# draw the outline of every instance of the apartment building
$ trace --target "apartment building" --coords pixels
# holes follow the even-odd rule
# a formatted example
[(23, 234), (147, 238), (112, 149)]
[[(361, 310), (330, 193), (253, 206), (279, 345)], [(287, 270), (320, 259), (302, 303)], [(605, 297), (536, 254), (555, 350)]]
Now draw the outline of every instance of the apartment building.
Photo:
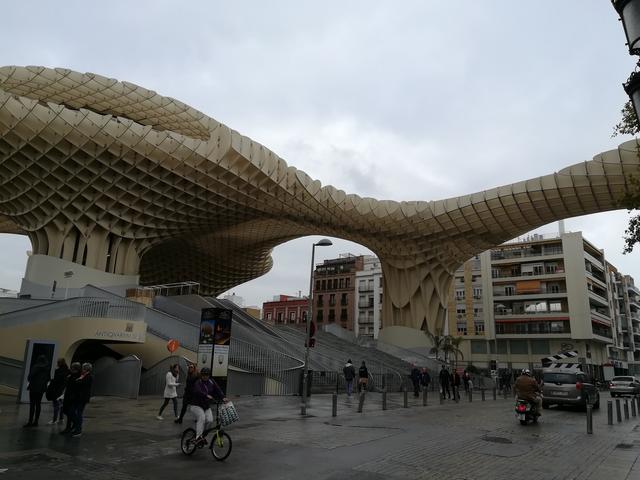
[(346, 329), (353, 331), (355, 326), (355, 274), (363, 269), (365, 256), (357, 256), (350, 254), (341, 254), (339, 258), (327, 260), (316, 266), (314, 274), (313, 315), (319, 329), (325, 324), (335, 323)]
[(542, 367), (542, 358), (564, 351), (577, 351), (579, 361), (601, 375), (602, 366), (610, 362), (608, 345), (614, 344), (611, 296), (607, 266), (603, 252), (584, 238), (580, 232), (546, 236), (534, 234), (525, 238), (505, 243), (470, 260), (457, 271), (450, 296), (448, 321), (450, 333), (465, 336), (470, 342), (464, 342), (465, 358), (480, 367), (492, 367), (512, 369)]
[(305, 324), (308, 312), (309, 303), (308, 298), (299, 296), (297, 297), (285, 295), (274, 296), (273, 301), (263, 303), (262, 312), (262, 319), (267, 323), (275, 325), (282, 324), (289, 324), (293, 325), (300, 324)]
[(355, 275), (357, 304), (354, 305), (355, 309), (355, 321), (354, 332), (356, 336), (377, 339), (381, 324), (381, 317), (383, 290), (383, 281), (381, 264), (378, 258), (374, 256), (363, 256), (363, 265), (362, 270), (356, 271)]

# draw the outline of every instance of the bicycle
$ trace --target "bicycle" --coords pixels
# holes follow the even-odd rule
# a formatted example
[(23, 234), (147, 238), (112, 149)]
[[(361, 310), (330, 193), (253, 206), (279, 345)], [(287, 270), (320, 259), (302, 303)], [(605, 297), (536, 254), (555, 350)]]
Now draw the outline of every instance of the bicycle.
[[(217, 404), (216, 413), (215, 425), (205, 429), (202, 435), (203, 441), (196, 441), (196, 432), (194, 428), (189, 428), (185, 429), (181, 437), (181, 450), (186, 455), (192, 455), (198, 449), (202, 448), (208, 444), (211, 453), (217, 461), (223, 461), (230, 455), (232, 448), (232, 441), (230, 437), (222, 428), (219, 412), (221, 404)], [(207, 435), (211, 432), (215, 432), (211, 441), (207, 441)]]

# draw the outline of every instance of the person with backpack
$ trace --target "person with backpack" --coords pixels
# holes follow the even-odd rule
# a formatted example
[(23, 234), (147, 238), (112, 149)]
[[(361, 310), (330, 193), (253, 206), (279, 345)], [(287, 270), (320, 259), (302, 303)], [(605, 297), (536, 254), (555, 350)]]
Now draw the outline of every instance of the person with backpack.
[(368, 378), (369, 377), (368, 370), (364, 361), (363, 360), (359, 369), (358, 374), (359, 378), (358, 391), (365, 391), (367, 390)]
[(355, 369), (350, 359), (349, 358), (343, 369), (344, 378), (345, 378), (346, 387), (347, 395), (350, 397), (352, 393), (353, 382), (355, 378)]

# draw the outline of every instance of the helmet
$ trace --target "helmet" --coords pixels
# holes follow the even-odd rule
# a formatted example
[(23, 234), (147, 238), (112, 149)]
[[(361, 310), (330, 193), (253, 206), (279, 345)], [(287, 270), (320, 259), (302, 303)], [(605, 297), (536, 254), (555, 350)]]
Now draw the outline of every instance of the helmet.
[(522, 370), (522, 374), (525, 375), (529, 376), (531, 375), (531, 371), (530, 370), (525, 368), (525, 369)]
[(202, 368), (200, 372), (202, 376), (203, 375), (210, 375), (211, 373), (211, 372), (210, 368), (204, 367), (206, 368)]

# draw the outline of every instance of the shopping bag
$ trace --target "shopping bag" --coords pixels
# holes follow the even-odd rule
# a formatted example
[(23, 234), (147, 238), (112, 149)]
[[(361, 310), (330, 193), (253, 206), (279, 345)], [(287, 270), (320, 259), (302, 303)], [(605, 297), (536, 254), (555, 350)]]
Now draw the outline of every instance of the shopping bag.
[(228, 402), (220, 405), (220, 422), (222, 426), (227, 426), (240, 420), (236, 409), (232, 402)]

